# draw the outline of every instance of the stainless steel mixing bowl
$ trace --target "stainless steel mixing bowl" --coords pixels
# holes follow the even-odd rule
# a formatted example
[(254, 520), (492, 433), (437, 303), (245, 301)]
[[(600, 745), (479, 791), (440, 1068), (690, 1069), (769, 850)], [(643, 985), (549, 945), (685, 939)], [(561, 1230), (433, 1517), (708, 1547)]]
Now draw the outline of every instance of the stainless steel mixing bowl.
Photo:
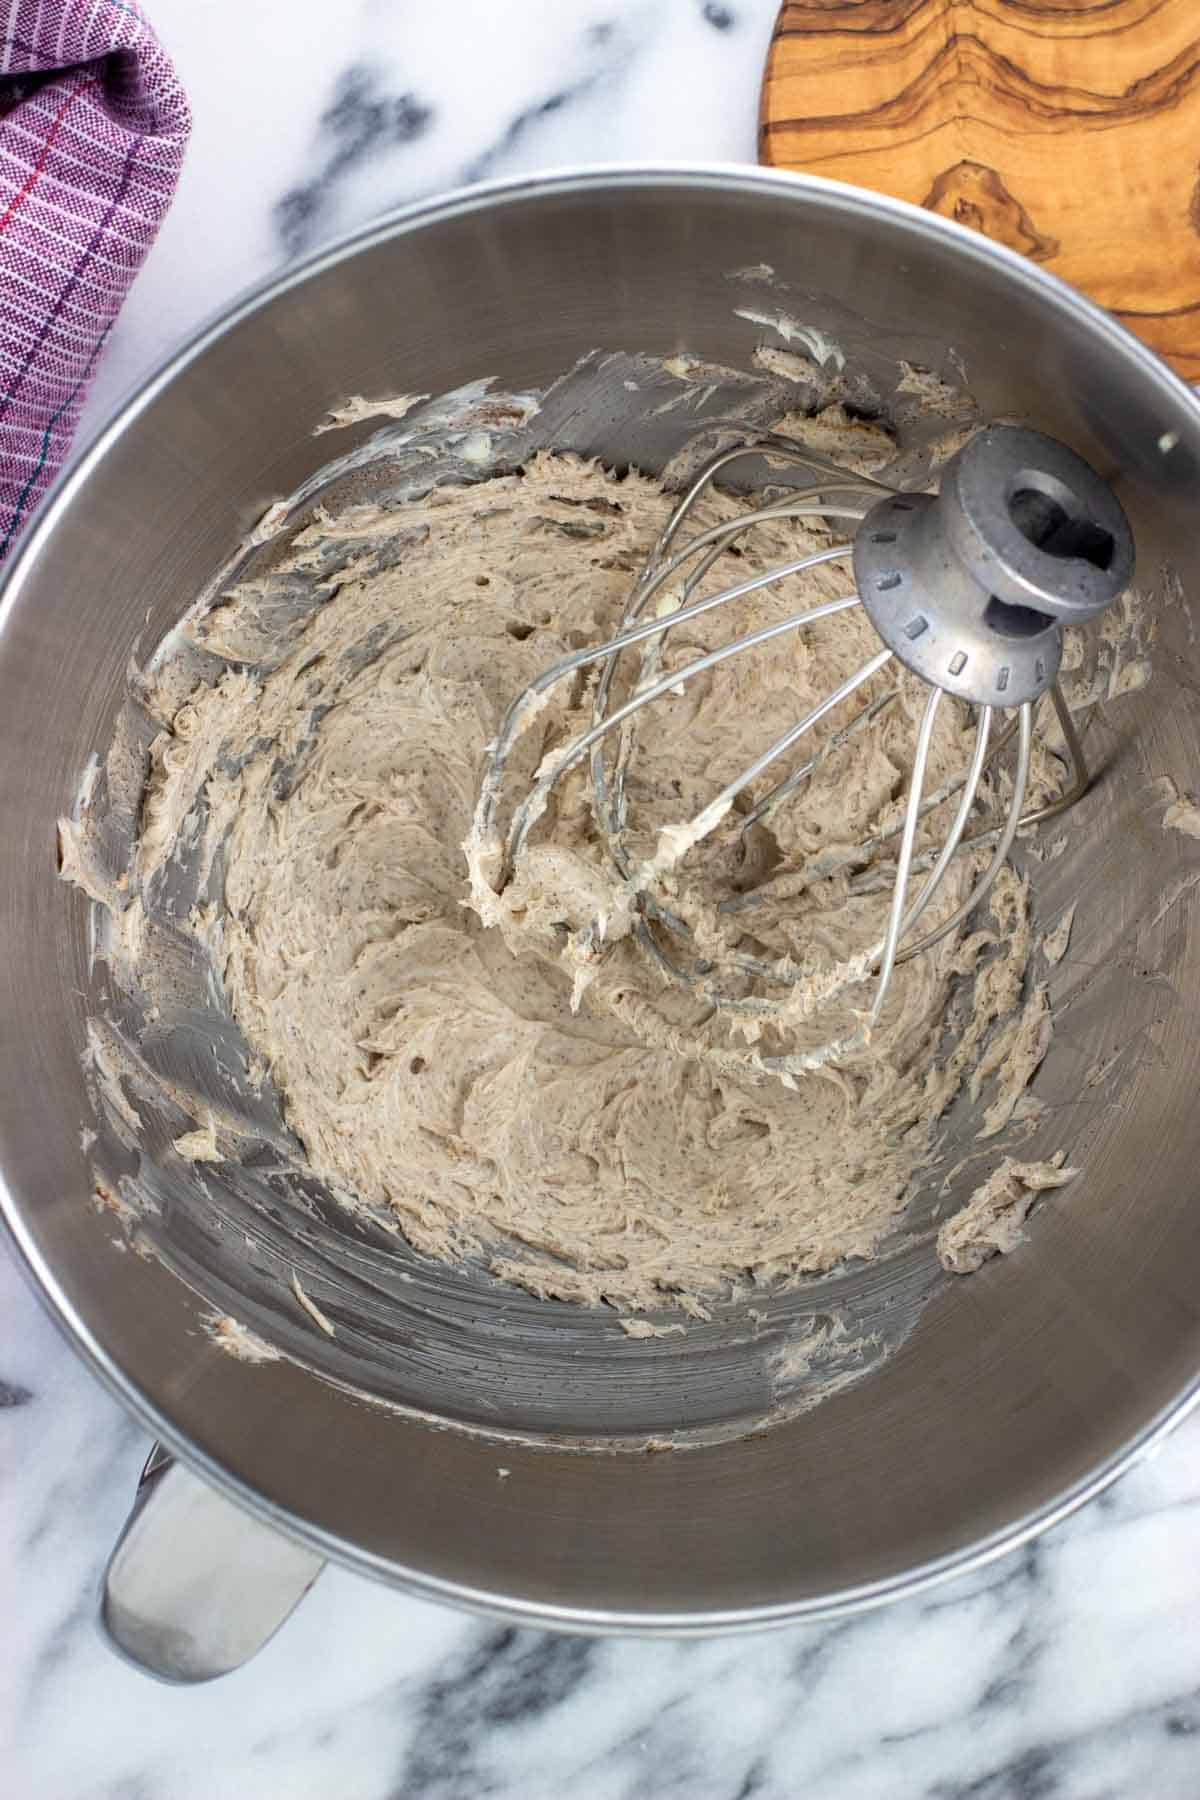
[[(116, 1556), (108, 1600), (110, 1629), (143, 1660), (184, 1675), (235, 1662), (327, 1556), (422, 1593), (562, 1627), (701, 1631), (830, 1614), (910, 1589), (1009, 1547), (1104, 1485), (1195, 1399), (1200, 1368), (1199, 844), (1160, 825), (1166, 798), (1200, 783), (1200, 659), (1193, 647), (1200, 404), (1144, 346), (1036, 267), (933, 216), (844, 187), (744, 170), (620, 170), (479, 189), (397, 216), (262, 289), (180, 353), (73, 464), (7, 569), (0, 614), (0, 1151), (4, 1211), (29, 1269), (79, 1351), (179, 1460)], [(148, 1224), (149, 1260), (114, 1252), (110, 1221), (88, 1209), (92, 1167), (78, 1131), (90, 1112), (81, 1059), (86, 1014), (105, 1004), (104, 973), (90, 963), (86, 899), (56, 879), (53, 820), (72, 807), (86, 763), (109, 742), (131, 652), (159, 639), (273, 499), (304, 483), (331, 453), (313, 426), (351, 394), (440, 393), (483, 375), (510, 389), (539, 389), (593, 349), (676, 354), (749, 371), (756, 346), (788, 338), (888, 395), (912, 363), (966, 382), (987, 417), (1015, 417), (1066, 440), (1112, 481), (1136, 528), (1141, 581), (1159, 609), (1154, 682), (1098, 727), (1105, 774), (1076, 817), (1068, 853), (1039, 867), (1038, 895), (1047, 917), (1079, 898), (1071, 952), (1054, 976), (1057, 1036), (1034, 1089), (1047, 1106), (1036, 1148), (1066, 1147), (1085, 1174), (1044, 1206), (1026, 1247), (963, 1281), (937, 1274), (925, 1193), (893, 1255), (776, 1299), (754, 1331), (735, 1307), (681, 1336), (634, 1344), (607, 1318), (528, 1300), (474, 1272), (429, 1271), (395, 1242), (280, 1184), (263, 1228), (264, 1262), (243, 1270), (198, 1192)], [(849, 1314), (891, 1352), (830, 1398), (767, 1427), (788, 1343)], [(617, 404), (569, 443), (615, 460), (660, 461), (687, 420), (650, 427)], [(222, 1355), (200, 1324), (215, 1304), (282, 1347), (284, 1359), (251, 1367)], [(328, 1340), (269, 1277), (299, 1258), (321, 1304), (366, 1321)], [(335, 447), (367, 440), (378, 419), (353, 428)]]

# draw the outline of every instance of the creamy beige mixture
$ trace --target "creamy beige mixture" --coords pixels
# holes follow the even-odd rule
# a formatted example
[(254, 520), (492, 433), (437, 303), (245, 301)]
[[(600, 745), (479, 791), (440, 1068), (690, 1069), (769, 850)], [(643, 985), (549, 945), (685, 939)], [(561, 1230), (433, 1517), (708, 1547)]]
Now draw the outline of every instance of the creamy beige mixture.
[(1006, 1157), (985, 1183), (975, 1191), (968, 1203), (940, 1227), (937, 1240), (938, 1255), (945, 1268), (956, 1274), (974, 1273), (989, 1257), (1010, 1252), (1023, 1240), (1023, 1225), (1041, 1193), (1064, 1185), (1075, 1179), (1079, 1170), (1062, 1166), (1066, 1157), (1061, 1152), (1048, 1162), (1024, 1163)]
[[(690, 963), (696, 949), (747, 952), (779, 972), (687, 987), (667, 977), (636, 936), (593, 822), (582, 772), (567, 776), (486, 926), (471, 905), (465, 855), (484, 752), (509, 701), (541, 668), (611, 632), (670, 504), (654, 482), (543, 454), (521, 475), (442, 489), (395, 512), (356, 511), (309, 527), (289, 552), (296, 568), (339, 535), (364, 547), (277, 666), (270, 664), (261, 583), (227, 597), (192, 633), (231, 666), (180, 704), (154, 747), (133, 889), (141, 890), (179, 849), (224, 861), (223, 897), (192, 917), (239, 1022), (278, 1086), (313, 1169), (346, 1198), (389, 1207), (415, 1247), (448, 1258), (481, 1253), (497, 1273), (541, 1294), (647, 1310), (673, 1302), (700, 1316), (715, 1293), (867, 1257), (894, 1221), (949, 1102), (965, 1087), (987, 1101), (984, 1130), (998, 1133), (1015, 1113), (1049, 1039), (1045, 992), (1024, 987), (1031, 942), (1027, 890), (1010, 869), (996, 887), (990, 918), (902, 968), (871, 1042), (787, 1086), (754, 1060), (806, 1050), (855, 1025), (872, 993), (845, 970), (880, 937), (924, 687), (892, 667), (828, 722), (836, 730), (868, 700), (892, 695), (872, 725), (827, 759), (769, 823), (742, 834), (737, 811), (665, 876), (660, 893), (697, 933), (693, 945), (657, 940)], [(686, 817), (879, 646), (860, 611), (781, 638), (693, 683), (644, 714), (629, 786), (630, 850), (650, 856), (663, 826)], [(848, 564), (835, 562), (672, 632), (663, 667), (674, 669), (729, 636), (848, 589)], [(590, 720), (590, 685), (574, 680), (536, 717), (514, 754), (501, 822), (541, 761)], [(722, 566), (736, 579), (838, 540), (823, 521), (764, 527)], [(931, 760), (931, 791), (964, 771), (973, 737), (966, 709), (943, 702)], [(982, 863), (980, 851), (961, 858), (928, 918), (946, 917)], [(175, 1147), (209, 1159), (234, 1152), (210, 1121)], [(612, 928), (580, 979), (579, 934), (601, 913)], [(1038, 748), (1032, 795), (1056, 790), (1058, 766)], [(944, 1011), (956, 977), (967, 989), (959, 1024), (948, 1030)], [(922, 825), (921, 850), (941, 840), (952, 802)], [(713, 496), (699, 524), (727, 515), (736, 503)], [(988, 798), (1002, 803), (1004, 776), (992, 775)]]

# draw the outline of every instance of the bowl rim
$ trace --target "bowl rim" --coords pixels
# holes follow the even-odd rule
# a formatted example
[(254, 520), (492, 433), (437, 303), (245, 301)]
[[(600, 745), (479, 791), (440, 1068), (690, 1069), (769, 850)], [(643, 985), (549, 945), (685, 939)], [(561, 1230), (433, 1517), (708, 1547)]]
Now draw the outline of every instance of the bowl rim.
[[(243, 319), (313, 277), (382, 243), (437, 223), (556, 196), (662, 188), (795, 195), (844, 214), (891, 218), (928, 239), (953, 245), (953, 255), (995, 268), (1108, 340), (1125, 360), (1140, 363), (1147, 385), (1200, 422), (1200, 394), (1105, 309), (1018, 253), (939, 215), (900, 200), (826, 178), (745, 164), (665, 160), (651, 163), (607, 162), (574, 165), (447, 190), (385, 213), (298, 261), (251, 284), (208, 316), (119, 400), (110, 414), (77, 445), (29, 520), (0, 575), (0, 635), (40, 552), (75, 495), (108, 450), (170, 383)], [(234, 1504), (333, 1562), (422, 1598), (530, 1626), (596, 1634), (703, 1636), (840, 1618), (911, 1595), (986, 1566), (1066, 1518), (1140, 1462), (1155, 1455), (1168, 1435), (1200, 1402), (1200, 1370), (1122, 1446), (1061, 1494), (981, 1539), (885, 1578), (801, 1600), (734, 1608), (636, 1613), (534, 1601), (427, 1573), (364, 1548), (297, 1514), (250, 1486), (189, 1438), (115, 1361), (63, 1289), (25, 1222), (21, 1204), (0, 1168), (0, 1214), (17, 1263), (67, 1341), (110, 1393), (182, 1463)]]

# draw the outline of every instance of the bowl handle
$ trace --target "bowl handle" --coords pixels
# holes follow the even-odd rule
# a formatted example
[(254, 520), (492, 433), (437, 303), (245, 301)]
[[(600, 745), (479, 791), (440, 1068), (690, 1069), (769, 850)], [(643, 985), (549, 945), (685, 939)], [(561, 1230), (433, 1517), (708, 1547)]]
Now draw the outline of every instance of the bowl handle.
[(134, 1507), (112, 1553), (104, 1577), (99, 1612), (101, 1630), (112, 1648), (142, 1671), (168, 1682), (195, 1684), (236, 1669), (259, 1650), (291, 1614), (323, 1568), (322, 1558), (242, 1511), (194, 1476), (156, 1443), (141, 1476)]

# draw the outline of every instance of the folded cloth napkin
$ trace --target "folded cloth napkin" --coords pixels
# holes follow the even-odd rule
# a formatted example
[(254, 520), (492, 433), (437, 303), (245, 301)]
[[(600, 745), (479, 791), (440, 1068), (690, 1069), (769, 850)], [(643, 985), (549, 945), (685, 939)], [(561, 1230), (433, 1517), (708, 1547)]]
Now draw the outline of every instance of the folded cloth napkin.
[(66, 455), (88, 385), (125, 295), (149, 249), (173, 195), (190, 127), (188, 104), (170, 62), (133, 0), (0, 0), (0, 559), (4, 556)]

